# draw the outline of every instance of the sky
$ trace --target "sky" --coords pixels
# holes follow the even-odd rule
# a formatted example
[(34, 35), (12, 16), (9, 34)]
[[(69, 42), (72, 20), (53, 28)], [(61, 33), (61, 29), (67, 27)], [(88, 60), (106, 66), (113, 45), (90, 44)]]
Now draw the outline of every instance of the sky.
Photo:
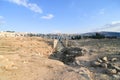
[(103, 31), (107, 31), (120, 32), (120, 0), (0, 0), (0, 31), (5, 31), (9, 30), (10, 31), (23, 32), (27, 32), (46, 33), (83, 33), (90, 32)]

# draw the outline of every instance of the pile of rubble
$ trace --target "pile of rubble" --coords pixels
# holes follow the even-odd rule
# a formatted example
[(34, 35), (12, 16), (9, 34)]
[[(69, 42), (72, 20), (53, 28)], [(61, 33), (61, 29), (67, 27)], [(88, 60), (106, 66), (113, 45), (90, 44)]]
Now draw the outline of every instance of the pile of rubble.
[(83, 56), (84, 54), (83, 50), (84, 52), (84, 50), (80, 48), (74, 47), (76, 48), (67, 48), (62, 51), (62, 56), (61, 54), (60, 60), (66, 64), (71, 63), (75, 61), (75, 57), (79, 56)]
[(96, 59), (98, 60), (92, 61), (91, 65), (94, 67), (96, 67), (103, 68), (105, 71), (105, 73), (111, 76), (112, 74), (115, 78), (116, 77), (120, 79), (120, 55), (115, 55), (117, 56), (113, 55), (115, 56), (111, 55), (113, 56), (106, 56)]
[(66, 64), (73, 64), (71, 63), (75, 62), (75, 58), (79, 56), (83, 56), (87, 51), (84, 49), (76, 47), (68, 47), (61, 50), (62, 51), (52, 54), (52, 58), (53, 57), (65, 63)]

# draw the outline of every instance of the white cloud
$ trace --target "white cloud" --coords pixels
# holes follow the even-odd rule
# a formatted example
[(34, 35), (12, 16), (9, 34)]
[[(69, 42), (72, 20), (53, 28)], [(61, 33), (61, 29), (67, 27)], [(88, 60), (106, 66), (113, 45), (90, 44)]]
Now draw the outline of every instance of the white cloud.
[(100, 28), (96, 29), (96, 31), (107, 31), (116, 32), (120, 32), (120, 21), (113, 21), (110, 23), (105, 25)]
[(8, 1), (16, 4), (19, 5), (23, 6), (37, 13), (42, 13), (43, 12), (41, 8), (36, 4), (35, 3), (31, 3), (27, 2), (30, 0), (8, 0)]
[(27, 5), (27, 1), (29, 0), (7, 0), (10, 2), (14, 3), (18, 5), (26, 6)]
[(120, 32), (120, 26), (116, 26), (108, 28), (102, 30), (100, 31), (105, 31), (116, 32)]
[(120, 21), (112, 21), (112, 24), (116, 24), (120, 23)]
[(33, 11), (37, 13), (42, 13), (43, 11), (42, 10), (37, 4), (33, 3), (29, 3), (28, 5), (28, 9), (29, 8)]
[(49, 14), (45, 16), (40, 17), (43, 19), (51, 19), (55, 16), (53, 14)]

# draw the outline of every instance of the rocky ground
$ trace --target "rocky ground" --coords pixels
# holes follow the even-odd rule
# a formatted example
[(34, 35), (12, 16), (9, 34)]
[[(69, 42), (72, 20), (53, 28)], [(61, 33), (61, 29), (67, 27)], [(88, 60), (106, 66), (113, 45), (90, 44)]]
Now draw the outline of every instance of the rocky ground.
[(94, 40), (95, 39), (91, 40), (87, 39), (88, 40), (82, 40), (69, 42), (73, 44), (69, 44), (69, 46), (73, 46), (74, 48), (74, 46), (83, 48), (83, 50), (87, 52), (84, 53), (84, 56), (80, 56), (76, 57), (74, 62), (80, 67), (81, 66), (87, 67), (92, 73), (93, 71), (94, 76), (94, 80), (120, 80), (120, 53), (120, 44), (119, 39), (106, 39), (96, 40), (98, 39)]
[(59, 51), (55, 51), (53, 48), (53, 41), (51, 40), (46, 40), (41, 38), (33, 37), (26, 37), (28, 38), (23, 37), (19, 37), (15, 38), (8, 37), (6, 38), (0, 38), (0, 80), (120, 80), (120, 61), (119, 44), (119, 40), (113, 40), (113, 42), (111, 46), (111, 40), (90, 40), (70, 41), (67, 47), (62, 49)]

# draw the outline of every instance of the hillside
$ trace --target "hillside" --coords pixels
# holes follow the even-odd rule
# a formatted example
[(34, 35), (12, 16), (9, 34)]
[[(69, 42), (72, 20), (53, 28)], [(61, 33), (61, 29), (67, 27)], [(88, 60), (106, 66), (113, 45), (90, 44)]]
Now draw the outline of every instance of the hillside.
[[(73, 68), (66, 65), (59, 61), (50, 59), (48, 57), (52, 54), (53, 50), (53, 42), (52, 40), (48, 40), (36, 37), (0, 37), (0, 80), (74, 80), (72, 79), (78, 80), (81, 78), (82, 80), (86, 80), (86, 77), (78, 74), (76, 70), (76, 69)], [(81, 67), (80, 70), (83, 70), (85, 75), (87, 75), (89, 79), (89, 80), (93, 80), (90, 78), (92, 77), (91, 73), (87, 68)]]
[(120, 60), (119, 40), (120, 39), (90, 39), (72, 40), (68, 41), (68, 43), (67, 47), (63, 47), (61, 50), (61, 43), (65, 44), (63, 43), (65, 42), (59, 42), (58, 48), (54, 53), (53, 44), (53, 40), (40, 38), (41, 37), (0, 37), (0, 80), (115, 80), (113, 79), (118, 80), (120, 79), (120, 73), (119, 75), (120, 70), (119, 66), (120, 66), (119, 62)]
[(4, 55), (7, 54), (25, 54), (30, 55), (34, 54), (39, 55), (49, 56), (52, 52), (53, 48), (52, 50), (52, 44), (53, 46), (52, 40), (43, 39), (39, 37), (0, 37), (0, 54)]
[(82, 34), (82, 36), (91, 36), (96, 34), (97, 33), (101, 34), (107, 37), (107, 36), (110, 37), (117, 36), (115, 37), (120, 38), (120, 32), (111, 32), (104, 31), (100, 32), (91, 32)]

